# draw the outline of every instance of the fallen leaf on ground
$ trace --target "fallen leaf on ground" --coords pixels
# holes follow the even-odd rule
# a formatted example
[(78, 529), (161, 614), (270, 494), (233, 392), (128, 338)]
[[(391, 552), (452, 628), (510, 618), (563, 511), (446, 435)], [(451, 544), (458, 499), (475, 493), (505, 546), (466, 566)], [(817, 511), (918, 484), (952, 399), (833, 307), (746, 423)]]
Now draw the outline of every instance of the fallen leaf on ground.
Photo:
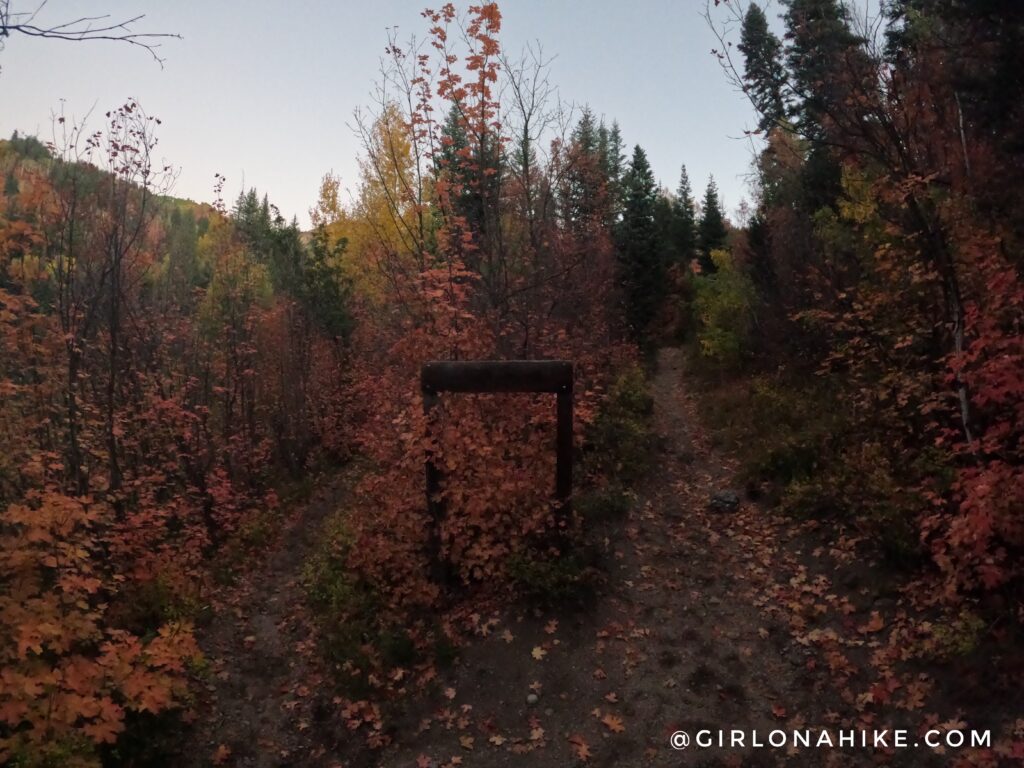
[(608, 729), (614, 733), (621, 733), (626, 730), (621, 718), (613, 714), (608, 713), (600, 720)]
[(858, 631), (863, 634), (870, 633), (874, 633), (880, 631), (884, 626), (884, 620), (878, 611), (873, 611), (870, 620), (865, 624), (858, 628)]
[(589, 746), (581, 734), (573, 734), (568, 737), (568, 742), (572, 745), (573, 751), (577, 759), (581, 761), (585, 762), (593, 755), (590, 751)]

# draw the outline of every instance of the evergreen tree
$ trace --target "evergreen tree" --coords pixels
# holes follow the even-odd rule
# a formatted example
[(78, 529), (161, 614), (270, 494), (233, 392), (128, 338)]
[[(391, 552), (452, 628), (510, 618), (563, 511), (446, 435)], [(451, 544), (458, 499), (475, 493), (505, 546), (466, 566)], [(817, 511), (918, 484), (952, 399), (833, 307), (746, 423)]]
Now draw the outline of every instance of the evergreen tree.
[(580, 118), (572, 134), (573, 143), (584, 153), (588, 155), (593, 155), (597, 152), (599, 139), (598, 132), (592, 113), (588, 107), (584, 107)]
[(623, 201), (622, 220), (618, 229), (618, 251), (621, 283), (624, 293), (627, 321), (632, 333), (637, 337), (641, 337), (655, 316), (664, 290), (664, 263), (660, 248), (655, 216), (657, 199), (654, 178), (645, 153), (640, 146), (636, 146), (622, 181)]
[(658, 243), (657, 247), (660, 254), (662, 263), (666, 266), (678, 262), (681, 258), (676, 237), (675, 200), (664, 190), (660, 190), (655, 194), (654, 215)]
[(10, 137), (10, 147), (17, 156), (27, 159), (42, 162), (51, 159), (51, 153), (43, 143), (34, 136), (21, 136), (16, 129)]
[(276, 206), (270, 204), (266, 194), (260, 199), (255, 189), (251, 189), (246, 193), (241, 193), (233, 209), (234, 222), (251, 260), (266, 267), (275, 289), (296, 297), (301, 295), (301, 276), (303, 256), (303, 247), (297, 222), (288, 225)]
[(604, 166), (605, 172), (610, 181), (619, 182), (623, 174), (623, 165), (625, 161), (625, 150), (620, 128), (617, 121), (613, 121), (611, 128), (608, 132), (607, 149), (604, 156)]
[(597, 136), (597, 152), (600, 159), (601, 170), (608, 176), (608, 160), (610, 148), (610, 132), (602, 119), (598, 127)]
[(854, 89), (870, 71), (870, 67), (860, 47), (862, 40), (851, 32), (847, 7), (838, 0), (785, 0), (787, 8), (784, 18), (786, 23), (788, 45), (786, 59), (794, 90), (801, 99), (789, 109), (794, 123), (802, 135), (817, 142), (825, 140), (824, 118), (831, 112), (844, 112), (849, 110)]
[(5, 175), (4, 190), (4, 195), (10, 198), (12, 198), (18, 195), (20, 190), (20, 185), (12, 169)]
[(703, 201), (701, 218), (698, 226), (697, 235), (698, 258), (702, 272), (710, 273), (716, 270), (711, 258), (712, 251), (725, 248), (728, 234), (716, 184), (712, 176), (707, 186)]
[(458, 194), (454, 196), (455, 213), (463, 217), (471, 231), (481, 236), (486, 236), (488, 211), (494, 209), (499, 189), (502, 155), (497, 137), (487, 134), (481, 142), (467, 133), (462, 115), (457, 105), (453, 105), (442, 127), (442, 145), (439, 164), (450, 180), (458, 186)]
[(343, 275), (340, 265), (341, 257), (347, 245), (347, 241), (343, 239), (332, 245), (326, 227), (322, 224), (313, 231), (303, 271), (302, 293), (300, 299), (310, 316), (319, 327), (338, 341), (347, 341), (353, 326), (353, 318), (350, 310), (351, 284)]
[(562, 215), (570, 230), (579, 235), (590, 230), (606, 218), (608, 181), (603, 168), (600, 131), (595, 124), (590, 110), (585, 108), (582, 115), (571, 136), (570, 155), (562, 192)]
[(613, 226), (619, 221), (622, 211), (622, 182), (624, 157), (624, 145), (618, 123), (613, 121), (611, 128), (606, 130), (606, 135), (600, 146), (601, 166), (607, 182), (609, 210), (608, 226)]
[(760, 295), (765, 296), (774, 296), (777, 288), (777, 277), (771, 251), (771, 229), (762, 211), (757, 211), (752, 218), (747, 229), (747, 234), (749, 270), (752, 280)]
[(672, 236), (676, 258), (684, 263), (688, 263), (695, 257), (696, 225), (696, 215), (691, 186), (685, 164), (681, 169), (680, 180), (675, 199), (672, 206), (673, 212), (673, 223)]
[(781, 57), (781, 41), (770, 31), (765, 13), (757, 3), (751, 3), (743, 21), (739, 48), (745, 59), (744, 78), (746, 92), (760, 115), (758, 130), (768, 131), (786, 118), (786, 108), (782, 93), (786, 76)]

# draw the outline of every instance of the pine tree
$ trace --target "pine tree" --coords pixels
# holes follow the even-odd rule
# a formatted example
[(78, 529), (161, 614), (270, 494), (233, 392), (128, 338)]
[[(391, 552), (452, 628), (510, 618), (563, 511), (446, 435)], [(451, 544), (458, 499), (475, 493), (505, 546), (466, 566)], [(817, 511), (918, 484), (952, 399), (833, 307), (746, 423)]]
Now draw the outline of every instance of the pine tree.
[(12, 198), (18, 195), (20, 190), (20, 186), (12, 169), (6, 173), (4, 185), (4, 195), (9, 198)]
[(777, 277), (771, 251), (771, 228), (763, 213), (759, 211), (754, 214), (747, 228), (747, 241), (749, 268), (750, 275), (761, 296), (774, 296), (777, 288)]
[(618, 123), (613, 121), (611, 128), (607, 130), (607, 137), (601, 150), (601, 163), (607, 183), (609, 202), (609, 219), (607, 223), (611, 227), (621, 218), (623, 201), (622, 197), (623, 165), (625, 161), (624, 150), (624, 145)]
[(681, 258), (675, 234), (676, 230), (675, 199), (664, 190), (659, 190), (655, 196), (654, 214), (658, 243), (657, 247), (660, 254), (662, 263), (666, 266), (679, 262)]
[(696, 223), (695, 205), (692, 194), (692, 190), (685, 164), (681, 169), (680, 180), (673, 206), (673, 226), (672, 235), (676, 256), (682, 263), (688, 263), (695, 257)]
[(744, 17), (739, 48), (745, 59), (744, 77), (745, 89), (760, 116), (758, 131), (768, 131), (786, 118), (786, 106), (782, 94), (785, 72), (781, 58), (781, 41), (770, 31), (765, 13), (757, 3), (751, 3)]
[(571, 134), (570, 157), (562, 193), (563, 218), (571, 230), (578, 235), (590, 230), (607, 216), (607, 192), (608, 182), (604, 172), (601, 152), (601, 137), (590, 110), (585, 108), (580, 120)]
[(848, 110), (853, 89), (870, 71), (870, 66), (860, 48), (862, 40), (851, 32), (847, 7), (838, 0), (785, 0), (787, 7), (785, 15), (788, 44), (786, 62), (791, 75), (793, 88), (802, 100), (789, 108), (794, 123), (802, 135), (817, 142), (825, 139), (824, 118), (831, 112)]
[(442, 127), (442, 143), (439, 155), (439, 164), (448, 179), (457, 186), (457, 193), (453, 195), (454, 213), (465, 218), (469, 229), (478, 230), (483, 221), (483, 201), (478, 191), (474, 189), (473, 175), (466, 157), (472, 152), (462, 118), (457, 106), (453, 104)]
[(702, 272), (707, 273), (715, 271), (715, 267), (711, 258), (712, 251), (725, 248), (727, 244), (728, 231), (726, 227), (716, 184), (713, 177), (711, 177), (705, 192), (702, 208), (702, 215), (698, 227), (697, 236), (698, 258)]
[(572, 133), (572, 139), (574, 144), (584, 153), (588, 155), (592, 155), (596, 153), (598, 149), (598, 130), (595, 124), (594, 118), (592, 113), (588, 107), (584, 107), (580, 119)]
[(466, 128), (465, 119), (457, 105), (453, 105), (442, 127), (442, 147), (438, 157), (438, 166), (457, 187), (459, 193), (453, 196), (454, 213), (464, 218), (468, 229), (481, 238), (487, 238), (489, 229), (493, 230), (494, 221), (487, 221), (495, 210), (505, 159), (497, 136), (489, 132), (482, 137), (472, 135)]
[(344, 239), (333, 244), (325, 226), (321, 224), (313, 230), (304, 264), (301, 301), (313, 320), (327, 333), (337, 341), (347, 341), (353, 326), (353, 318), (350, 310), (351, 284), (344, 276), (339, 264), (347, 243)]
[(624, 146), (620, 128), (617, 121), (613, 121), (612, 126), (608, 133), (607, 149), (604, 158), (604, 167), (608, 179), (613, 182), (620, 182), (623, 172), (623, 165), (625, 161)]
[(664, 262), (661, 251), (655, 217), (656, 199), (655, 181), (644, 150), (637, 144), (622, 180), (623, 204), (622, 220), (618, 229), (618, 251), (620, 271), (620, 282), (623, 288), (626, 307), (626, 318), (631, 331), (638, 338), (642, 336), (655, 316), (664, 290)]

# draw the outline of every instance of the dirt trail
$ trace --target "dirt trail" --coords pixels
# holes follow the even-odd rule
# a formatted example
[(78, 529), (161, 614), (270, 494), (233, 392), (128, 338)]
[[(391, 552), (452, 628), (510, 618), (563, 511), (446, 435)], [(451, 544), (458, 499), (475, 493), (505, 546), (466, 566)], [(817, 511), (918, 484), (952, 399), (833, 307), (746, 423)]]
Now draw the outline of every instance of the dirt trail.
[(326, 751), (312, 733), (309, 691), (321, 682), (321, 672), (310, 665), (316, 651), (310, 646), (312, 635), (302, 608), (304, 597), (300, 581), (304, 564), (313, 551), (325, 519), (342, 501), (351, 483), (350, 472), (343, 472), (319, 488), (308, 503), (299, 507), (262, 563), (239, 577), (236, 585), (222, 590), (214, 599), (214, 620), (199, 631), (201, 647), (211, 666), (208, 684), (199, 707), (199, 716), (186, 751), (178, 757), (186, 766), (208, 766), (212, 763), (255, 768), (308, 765)]
[(727, 728), (771, 730), (787, 710), (813, 711), (812, 691), (801, 678), (805, 657), (790, 644), (789, 633), (771, 625), (754, 604), (751, 561), (756, 552), (725, 533), (727, 516), (734, 513), (708, 511), (710, 494), (727, 486), (733, 468), (715, 458), (696, 426), (695, 406), (682, 389), (683, 351), (664, 349), (652, 386), (659, 453), (619, 538), (607, 542), (611, 570), (607, 589), (591, 611), (572, 615), (504, 615), (487, 638), (467, 648), (444, 696), (415, 732), (398, 734), (396, 745), (379, 757), (380, 766), (569, 766), (581, 763), (579, 753), (588, 754), (587, 766), (772, 765), (777, 757), (748, 750), (673, 750), (668, 743), (672, 732)]
[[(203, 647), (214, 661), (210, 695), (188, 765), (207, 765), (221, 743), (231, 750), (223, 765), (421, 768), (531, 766), (652, 766), (871, 765), (871, 753), (803, 752), (745, 748), (696, 748), (692, 741), (699, 729), (759, 731), (764, 739), (773, 728), (821, 728), (837, 724), (835, 696), (805, 644), (795, 643), (786, 617), (768, 618), (784, 561), (790, 574), (814, 543), (791, 524), (744, 501), (736, 512), (711, 510), (711, 494), (729, 487), (735, 467), (714, 452), (698, 423), (696, 405), (683, 386), (684, 352), (664, 349), (652, 384), (657, 447), (649, 474), (627, 519), (609, 527), (606, 540), (607, 584), (589, 608), (566, 614), (513, 607), (479, 617), (480, 637), (463, 649), (455, 667), (441, 673), (435, 695), (401, 702), (386, 713), (391, 745), (381, 750), (360, 749), (359, 734), (346, 731), (317, 670), (311, 667), (310, 633), (302, 617), (298, 579), (324, 517), (343, 497), (344, 478), (323, 489), (294, 521), (260, 572), (223, 598), (216, 621), (203, 633)], [(831, 594), (811, 601), (841, 601), (863, 621), (874, 599), (867, 589), (862, 606)], [(687, 750), (671, 749), (670, 735), (684, 730), (692, 740)]]

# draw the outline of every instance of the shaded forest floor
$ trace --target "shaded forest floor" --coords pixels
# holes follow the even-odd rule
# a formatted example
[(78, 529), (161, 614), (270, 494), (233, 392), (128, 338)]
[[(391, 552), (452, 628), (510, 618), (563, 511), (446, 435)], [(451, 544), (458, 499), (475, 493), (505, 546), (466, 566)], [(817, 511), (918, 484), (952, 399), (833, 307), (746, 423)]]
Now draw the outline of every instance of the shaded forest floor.
[[(388, 715), (389, 746), (370, 751), (337, 715), (340, 702), (316, 660), (299, 578), (327, 514), (341, 504), (352, 478), (344, 473), (322, 488), (296, 516), (256, 572), (218, 596), (215, 620), (202, 632), (202, 645), (212, 664), (206, 694), (184, 762), (190, 765), (291, 766), (627, 766), (896, 765), (950, 765), (952, 754), (911, 747), (923, 727), (999, 727), (1010, 713), (1022, 711), (1019, 687), (984, 670), (1006, 667), (997, 660), (957, 665), (925, 663), (905, 651), (914, 645), (911, 602), (855, 535), (812, 522), (797, 523), (745, 501), (734, 512), (711, 509), (710, 496), (733, 485), (736, 466), (714, 451), (697, 418), (697, 404), (684, 385), (684, 352), (665, 348), (652, 383), (657, 449), (629, 516), (603, 531), (608, 578), (593, 601), (584, 608), (542, 611), (524, 606), (506, 607), (475, 617), (478, 637), (467, 644), (432, 693), (408, 700)], [(749, 732), (756, 729), (764, 742), (772, 729), (907, 728), (910, 749), (751, 749)], [(697, 748), (691, 741), (700, 729), (748, 731), (746, 748)], [(688, 750), (672, 750), (668, 738), (681, 729), (691, 737)]]

